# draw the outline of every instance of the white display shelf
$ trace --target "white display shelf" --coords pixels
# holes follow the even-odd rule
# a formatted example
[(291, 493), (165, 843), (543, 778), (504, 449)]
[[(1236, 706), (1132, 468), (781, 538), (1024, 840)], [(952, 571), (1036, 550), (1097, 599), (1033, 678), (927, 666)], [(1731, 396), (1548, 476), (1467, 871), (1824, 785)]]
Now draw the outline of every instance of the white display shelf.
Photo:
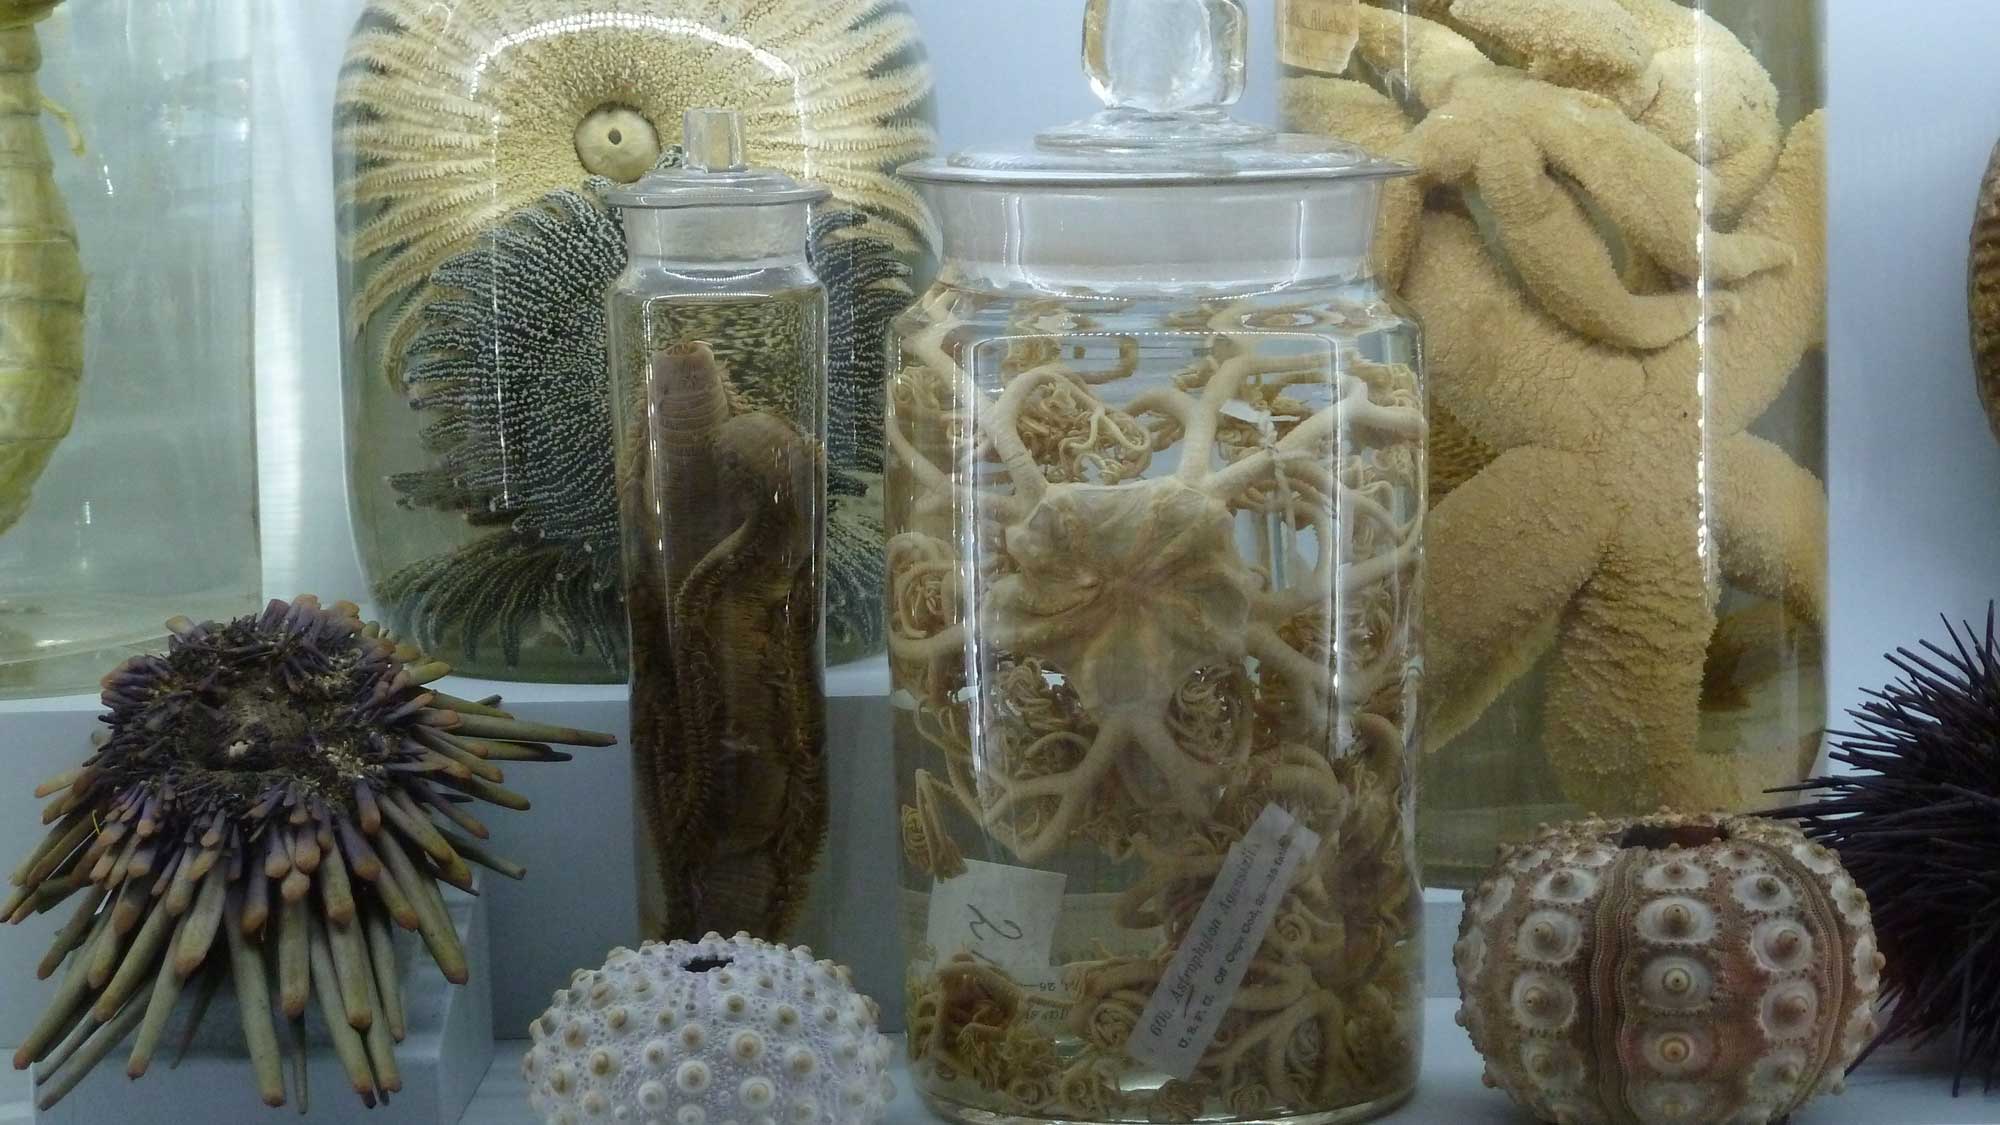
[[(1937, 1058), (1893, 1051), (1877, 1058), (1852, 1078), (1846, 1095), (1818, 1100), (1791, 1120), (1791, 1125), (2000, 1125), (2000, 1094), (1983, 1095), (1975, 1091), (1955, 1100), (1949, 1096), (1949, 1066)], [(1390, 1125), (1526, 1125), (1531, 1119), (1513, 1108), (1506, 1098), (1481, 1086), (1481, 1066), (1465, 1035), (1453, 1022), (1456, 1001), (1434, 997), (1426, 1004), (1426, 1044), (1422, 1080), (1416, 1097), (1399, 1111), (1381, 1120)], [(517, 1066), (524, 1043), (500, 1043), (492, 1069), (463, 1118), (464, 1125), (541, 1125), (529, 1107)], [(923, 1108), (899, 1062), (895, 1077), (899, 1093), (887, 1125), (931, 1125), (940, 1120)], [(32, 1118), (25, 1103), (0, 1103), (0, 1123), (27, 1122)], [(366, 1112), (356, 1107), (352, 1119), (355, 1125), (367, 1125)], [(267, 1118), (274, 1125), (289, 1119), (282, 1111)]]
[[(1875, 1060), (1853, 1077), (1844, 1096), (1820, 1099), (1792, 1118), (1790, 1125), (2000, 1125), (2000, 1093), (1985, 1097), (1976, 1092), (1955, 1100), (1949, 1096), (1949, 1067), (1936, 1059), (1892, 1052)], [(1507, 1098), (1481, 1085), (1481, 1065), (1464, 1032), (1452, 1021), (1457, 1001), (1435, 997), (1426, 1002), (1424, 1070), (1417, 1095), (1400, 1110), (1381, 1120), (1389, 1125), (1525, 1125), (1533, 1119), (1513, 1108)], [(464, 1125), (542, 1125), (529, 1108), (517, 1067), (523, 1044), (501, 1043), (493, 1069), (465, 1116)], [(923, 1108), (899, 1062), (895, 1078), (899, 1094), (888, 1119), (889, 1125), (930, 1125), (941, 1120)]]

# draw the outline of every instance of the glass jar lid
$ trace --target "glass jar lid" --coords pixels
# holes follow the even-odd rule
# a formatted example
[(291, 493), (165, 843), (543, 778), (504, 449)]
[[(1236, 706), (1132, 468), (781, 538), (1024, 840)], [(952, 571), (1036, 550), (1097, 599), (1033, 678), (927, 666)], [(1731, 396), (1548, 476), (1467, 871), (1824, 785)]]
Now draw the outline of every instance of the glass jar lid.
[(1399, 176), (1415, 171), (1407, 165), (1374, 157), (1357, 147), (1325, 137), (1278, 133), (1270, 128), (1235, 118), (1228, 110), (1244, 93), (1249, 19), (1239, 0), (1088, 0), (1082, 58), (1093, 89), (1106, 108), (1087, 119), (1041, 133), (1028, 151), (974, 150), (904, 166), (900, 174), (918, 182), (1095, 187), (1195, 185)]
[(679, 164), (660, 166), (629, 186), (614, 189), (605, 195), (610, 204), (623, 208), (664, 209), (733, 206), (807, 205), (830, 198), (826, 188), (801, 183), (782, 171), (750, 167), (746, 160), (742, 116), (736, 109), (691, 109), (684, 112), (683, 149)]

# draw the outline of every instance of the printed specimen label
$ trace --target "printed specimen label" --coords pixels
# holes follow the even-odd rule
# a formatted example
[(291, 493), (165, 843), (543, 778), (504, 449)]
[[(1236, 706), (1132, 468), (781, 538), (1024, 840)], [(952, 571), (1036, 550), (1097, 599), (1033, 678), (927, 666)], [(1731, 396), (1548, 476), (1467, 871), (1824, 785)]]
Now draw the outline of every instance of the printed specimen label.
[(1004, 971), (1026, 987), (1052, 986), (1051, 958), (1067, 877), (1060, 873), (968, 860), (965, 874), (936, 882), (931, 893), (927, 926), (928, 941), (941, 962), (963, 951)]
[(1141, 1015), (1126, 1048), (1133, 1058), (1175, 1078), (1190, 1079), (1213, 1039), (1275, 917), (1299, 865), (1317, 851), (1321, 839), (1276, 805), (1270, 805), (1230, 852), (1198, 914)]

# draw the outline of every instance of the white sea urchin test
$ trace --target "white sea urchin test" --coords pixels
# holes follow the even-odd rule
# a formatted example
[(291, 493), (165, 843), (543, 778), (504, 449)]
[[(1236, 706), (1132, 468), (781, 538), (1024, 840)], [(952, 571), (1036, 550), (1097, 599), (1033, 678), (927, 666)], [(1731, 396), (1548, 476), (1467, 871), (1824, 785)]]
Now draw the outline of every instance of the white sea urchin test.
[(770, 1121), (827, 1125), (866, 1125), (881, 1120), (895, 1091), (885, 1072), (892, 1047), (877, 1029), (876, 1003), (854, 991), (848, 969), (798, 950), (746, 937), (724, 939), (712, 933), (700, 942), (649, 943), (638, 951), (615, 949), (601, 970), (578, 972), (531, 1028), (534, 1045), (521, 1063), (533, 1107), (551, 1125), (597, 1121), (703, 1123)]

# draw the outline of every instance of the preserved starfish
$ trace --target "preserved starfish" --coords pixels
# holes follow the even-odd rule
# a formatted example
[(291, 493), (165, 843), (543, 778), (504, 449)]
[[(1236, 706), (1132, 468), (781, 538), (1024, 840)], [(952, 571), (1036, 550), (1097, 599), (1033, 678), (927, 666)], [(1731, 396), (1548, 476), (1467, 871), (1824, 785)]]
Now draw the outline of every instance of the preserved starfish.
[[(1462, 733), (1507, 686), (1553, 652), (1543, 707), (1543, 747), (1569, 799), (1590, 807), (1737, 807), (1749, 797), (1738, 762), (1701, 751), (1701, 690), (1723, 583), (1780, 603), (1792, 620), (1817, 629), (1824, 600), (1824, 486), (1775, 445), (1749, 432), (1824, 334), (1824, 121), (1816, 114), (1793, 127), (1775, 164), (1776, 108), (1768, 77), (1728, 31), (1671, 0), (1440, 0), (1425, 7), (1440, 22), (1364, 7), (1357, 55), (1379, 82), (1410, 98), (1402, 105), (1358, 80), (1295, 79), (1285, 95), (1296, 118), (1411, 159), (1421, 169), (1419, 187), (1391, 200), (1383, 262), (1426, 324), (1434, 422), (1462, 458), (1438, 467), (1450, 481), (1430, 524), (1426, 741), (1434, 749)], [(1689, 105), (1697, 81), (1720, 106), (1697, 138)], [(1704, 51), (1718, 69), (1694, 72)]]

